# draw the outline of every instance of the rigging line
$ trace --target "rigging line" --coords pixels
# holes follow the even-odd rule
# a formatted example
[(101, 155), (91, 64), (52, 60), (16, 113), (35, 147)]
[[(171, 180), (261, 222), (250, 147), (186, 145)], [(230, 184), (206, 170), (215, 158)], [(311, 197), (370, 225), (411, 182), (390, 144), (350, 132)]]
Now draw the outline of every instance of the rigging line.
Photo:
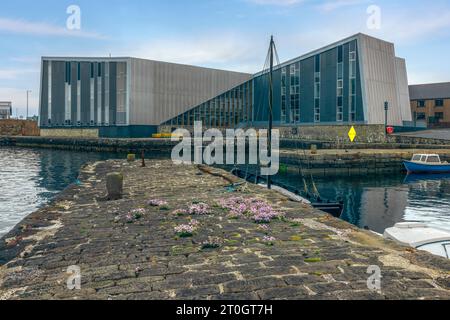
[[(258, 120), (260, 114), (261, 108), (256, 106), (256, 102), (259, 102), (263, 100), (263, 91), (259, 91), (258, 94), (258, 99), (254, 99), (254, 103), (253, 107), (254, 111), (256, 107), (256, 113), (257, 114), (253, 116), (253, 120)], [(269, 63), (270, 63), (270, 47), (267, 53), (263, 67), (263, 73), (260, 77), (261, 81), (265, 81), (265, 78), (262, 78), (266, 76), (265, 72), (267, 71)], [(248, 183), (247, 179), (249, 175), (250, 160), (249, 158), (246, 165), (245, 180)], [(257, 181), (257, 174), (255, 174), (255, 178)], [(256, 79), (253, 79), (253, 85)], [(255, 96), (255, 92), (253, 92), (254, 97)]]

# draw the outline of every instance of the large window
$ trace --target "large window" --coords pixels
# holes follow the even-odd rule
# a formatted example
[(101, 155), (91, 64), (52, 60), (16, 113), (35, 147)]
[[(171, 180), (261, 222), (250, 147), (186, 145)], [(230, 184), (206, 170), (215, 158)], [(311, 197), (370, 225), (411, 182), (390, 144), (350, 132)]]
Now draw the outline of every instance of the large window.
[(444, 100), (442, 99), (436, 99), (435, 102), (435, 107), (443, 107), (444, 105)]
[(315, 78), (314, 85), (314, 122), (320, 122), (320, 102), (321, 80), (321, 62), (320, 55), (316, 55), (318, 56), (315, 56), (315, 71), (314, 80)]
[(426, 104), (425, 101), (426, 100), (418, 100), (417, 103), (417, 107), (422, 108), (424, 108)]
[(343, 46), (339, 46), (338, 49), (337, 70), (337, 104), (336, 115), (336, 119), (339, 123), (343, 121), (343, 68)]
[(357, 59), (356, 50), (356, 41), (352, 41), (349, 45), (349, 102), (349, 118), (350, 122), (356, 122), (356, 82), (357, 68), (356, 57)]
[(291, 118), (291, 122), (296, 123), (300, 122), (300, 63), (296, 63), (290, 66), (290, 101), (291, 113), (292, 117)]
[(287, 71), (286, 67), (283, 67), (281, 73), (281, 122), (286, 124), (287, 120), (287, 102), (286, 98), (287, 88)]

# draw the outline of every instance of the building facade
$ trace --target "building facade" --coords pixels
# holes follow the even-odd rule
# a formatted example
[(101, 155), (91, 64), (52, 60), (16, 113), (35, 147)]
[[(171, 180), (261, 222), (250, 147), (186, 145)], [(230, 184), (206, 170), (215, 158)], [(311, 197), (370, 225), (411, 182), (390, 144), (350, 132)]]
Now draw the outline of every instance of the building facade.
[(65, 134), (70, 135), (86, 133), (91, 136), (110, 137), (149, 137), (156, 132), (158, 125), (191, 108), (251, 78), (248, 74), (132, 58), (69, 58), (45, 57), (42, 60), (39, 124), (43, 135)]
[[(409, 99), (408, 83), (405, 60), (395, 56), (394, 44), (362, 34), (358, 34), (284, 63), (275, 68), (273, 81), (274, 97), (273, 113), (275, 126), (304, 125), (385, 124), (384, 102), (389, 102), (388, 117), (387, 121), (389, 125), (399, 126), (410, 125), (412, 121)], [(192, 126), (194, 121), (202, 120), (206, 126), (220, 127), (253, 126), (266, 123), (268, 119), (269, 76), (267, 70), (254, 75), (252, 79), (229, 90), (167, 121), (164, 125), (172, 127), (185, 126)]]
[[(254, 75), (130, 58), (42, 58), (42, 68), (39, 123), (44, 135), (64, 129), (90, 130), (90, 135), (112, 137), (147, 137), (159, 128), (188, 127), (201, 120), (205, 127), (231, 128), (263, 125), (267, 124), (269, 112), (269, 76), (267, 70)], [(389, 102), (387, 123), (399, 127), (412, 122), (405, 60), (395, 56), (394, 44), (362, 34), (357, 34), (279, 65), (275, 68), (273, 81), (274, 97), (273, 113), (275, 126), (316, 125), (385, 124), (384, 103)]]
[(0, 101), (0, 119), (10, 119), (12, 115), (12, 102), (4, 102)]
[(409, 87), (411, 103), (411, 108), (414, 121), (430, 127), (450, 127), (450, 82), (446, 83), (438, 83), (418, 85), (412, 85)]

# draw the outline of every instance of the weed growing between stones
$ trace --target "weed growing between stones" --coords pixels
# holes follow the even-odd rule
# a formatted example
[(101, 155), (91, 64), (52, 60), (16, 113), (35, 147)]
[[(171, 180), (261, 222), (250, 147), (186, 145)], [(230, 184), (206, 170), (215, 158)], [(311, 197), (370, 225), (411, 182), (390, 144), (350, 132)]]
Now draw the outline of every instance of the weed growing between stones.
[(270, 246), (274, 246), (275, 244), (276, 238), (271, 236), (264, 236), (263, 241), (265, 245)]
[(223, 241), (221, 238), (217, 237), (209, 237), (207, 241), (202, 242), (202, 250), (212, 249), (216, 249), (220, 247), (222, 245)]
[(158, 199), (152, 199), (147, 202), (147, 203), (149, 206), (156, 207), (168, 207), (168, 202), (164, 200)]
[(115, 222), (117, 223), (121, 221), (123, 221), (130, 224), (135, 222), (136, 221), (141, 219), (147, 212), (144, 208), (137, 208), (139, 209), (134, 209), (123, 215), (120, 215), (115, 218)]
[(192, 220), (187, 224), (183, 224), (175, 227), (174, 230), (177, 235), (182, 238), (191, 237), (192, 237), (197, 230), (199, 226), (199, 222), (196, 220)]

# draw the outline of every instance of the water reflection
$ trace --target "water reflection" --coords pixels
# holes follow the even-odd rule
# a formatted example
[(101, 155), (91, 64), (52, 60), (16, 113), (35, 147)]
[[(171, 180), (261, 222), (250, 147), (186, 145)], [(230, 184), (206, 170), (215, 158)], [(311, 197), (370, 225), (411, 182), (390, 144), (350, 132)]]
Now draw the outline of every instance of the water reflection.
[[(345, 210), (341, 218), (362, 228), (367, 227), (376, 232), (383, 233), (386, 228), (393, 226), (396, 222), (409, 221), (421, 221), (450, 230), (450, 175), (435, 175), (409, 176), (406, 180), (404, 174), (390, 174), (388, 175), (376, 175), (345, 177), (318, 177), (314, 180), (323, 198), (340, 199), (345, 202)], [(289, 174), (278, 175), (277, 179), (303, 189), (303, 183), (300, 176)]]
[(0, 150), (0, 236), (4, 235), (16, 224), (26, 216), (48, 202), (59, 192), (76, 180), (79, 170), (83, 164), (89, 161), (96, 161), (111, 158), (124, 157), (124, 155), (119, 155), (108, 153), (83, 153), (67, 151), (46, 150), (15, 148), (2, 148)]

